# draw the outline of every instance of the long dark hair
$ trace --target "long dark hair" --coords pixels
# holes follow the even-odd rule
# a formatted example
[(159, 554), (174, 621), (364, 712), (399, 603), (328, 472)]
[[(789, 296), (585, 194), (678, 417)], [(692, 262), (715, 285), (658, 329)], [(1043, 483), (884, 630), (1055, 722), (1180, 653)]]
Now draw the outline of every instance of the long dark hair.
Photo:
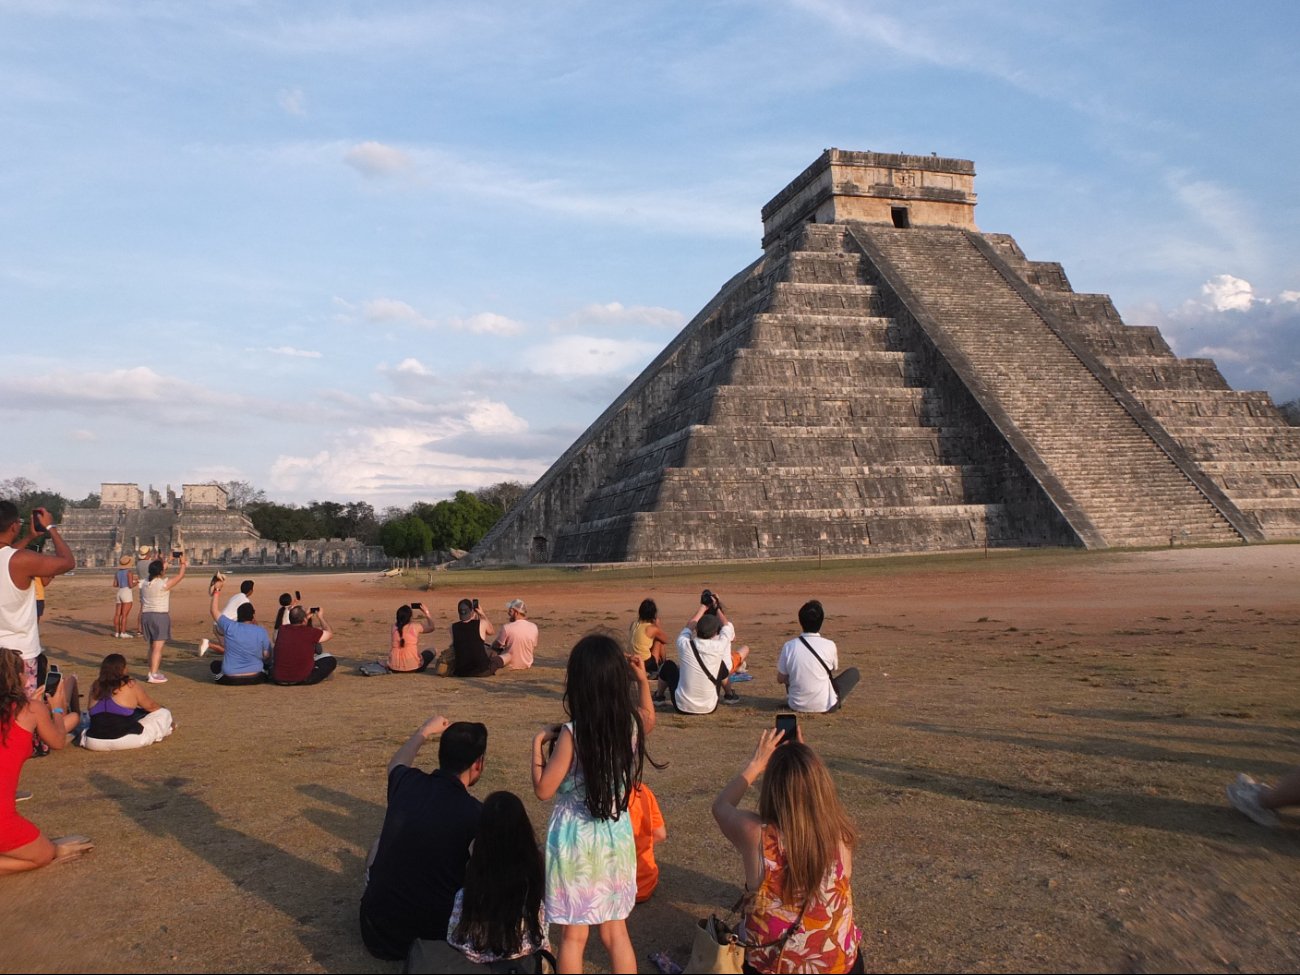
[(631, 792), (641, 779), (644, 754), (644, 730), (641, 717), (629, 690), (630, 670), (624, 651), (616, 639), (605, 633), (591, 633), (579, 640), (569, 655), (563, 701), (565, 710), (572, 719), (575, 752), (585, 780), (586, 808), (595, 820), (616, 820), (626, 810)]
[(404, 629), (411, 622), (413, 615), (413, 611), (410, 605), (403, 605), (397, 609), (395, 625), (399, 636), (399, 646), (403, 648), (405, 644)]
[(460, 918), (452, 937), (457, 942), (503, 958), (518, 955), (525, 937), (532, 945), (541, 945), (543, 934), (539, 914), (544, 888), (544, 862), (531, 821), (520, 798), (507, 790), (491, 793), (484, 801), (478, 831), (465, 871)]
[(23, 678), (23, 661), (20, 653), (17, 649), (0, 648), (0, 743), (7, 744), (10, 726), (20, 711), (28, 704), (29, 700), (25, 690)]
[(95, 701), (100, 701), (109, 697), (132, 679), (127, 670), (127, 663), (125, 657), (119, 653), (113, 653), (106, 656), (101, 663), (99, 675), (92, 685), (90, 695)]

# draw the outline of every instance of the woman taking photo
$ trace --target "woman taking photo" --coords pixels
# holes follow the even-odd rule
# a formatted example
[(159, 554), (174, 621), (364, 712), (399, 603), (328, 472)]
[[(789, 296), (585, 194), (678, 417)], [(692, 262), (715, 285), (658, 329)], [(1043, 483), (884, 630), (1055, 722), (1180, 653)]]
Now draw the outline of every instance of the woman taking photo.
[[(433, 623), (422, 603), (400, 606), (396, 612), (395, 623), (391, 631), (390, 655), (387, 664), (389, 670), (394, 673), (411, 673), (425, 671), (434, 658), (434, 652), (429, 650), (420, 651), (419, 636), (434, 631)], [(419, 622), (414, 618), (417, 611), (420, 617)]]
[[(638, 963), (625, 925), (636, 898), (636, 859), (632, 820), (627, 810), (631, 792), (641, 778), (645, 740), (655, 725), (655, 714), (645, 667), (637, 657), (628, 657), (615, 639), (603, 634), (590, 634), (575, 644), (568, 662), (563, 703), (571, 721), (562, 726), (552, 725), (535, 735), (532, 748), (532, 778), (537, 799), (554, 801), (546, 841), (546, 918), (562, 926), (556, 961), (558, 972), (581, 972), (590, 927), (595, 925), (616, 973), (636, 973)], [(637, 682), (636, 702), (629, 691), (629, 677)], [(550, 758), (544, 757), (544, 747), (553, 742)]]
[(159, 741), (173, 731), (173, 720), (169, 710), (160, 706), (128, 672), (126, 658), (120, 654), (115, 653), (105, 656), (98, 677), (90, 688), (89, 727), (80, 740), (83, 747), (93, 751), (111, 751), (142, 747)]
[(509, 791), (497, 791), (483, 801), (480, 822), (465, 871), (464, 887), (456, 893), (447, 934), (448, 943), (472, 962), (482, 964), (525, 957), (550, 948), (542, 908), (544, 884), (544, 862), (531, 821), (520, 798)]
[[(68, 740), (64, 721), (56, 721), (42, 695), (30, 700), (24, 691), (22, 658), (18, 651), (0, 647), (0, 875), (16, 873), (75, 858), (94, 848), (89, 840), (81, 836), (68, 836), (51, 841), (35, 826), (17, 813), (15, 799), (22, 765), (33, 753), (33, 738), (38, 737), (51, 749), (62, 749)], [(51, 699), (56, 710), (63, 707), (63, 684)]]
[[(713, 803), (712, 812), (723, 833), (741, 855), (745, 873), (744, 918), (737, 934), (747, 948), (745, 970), (763, 973), (811, 972), (836, 973), (864, 971), (858, 948), (862, 936), (853, 921), (851, 862), (856, 832), (837, 795), (828, 768), (802, 740), (786, 742), (782, 731), (770, 729), (763, 731), (752, 759), (723, 789)], [(749, 787), (763, 776), (757, 814), (738, 808)]]
[(149, 664), (148, 683), (164, 683), (168, 680), (161, 672), (161, 660), (165, 642), (171, 638), (170, 591), (186, 576), (187, 560), (183, 554), (179, 562), (180, 568), (176, 576), (168, 580), (165, 576), (170, 560), (155, 560), (150, 563), (147, 582), (141, 586), (141, 612), (140, 623), (145, 637), (149, 642)]

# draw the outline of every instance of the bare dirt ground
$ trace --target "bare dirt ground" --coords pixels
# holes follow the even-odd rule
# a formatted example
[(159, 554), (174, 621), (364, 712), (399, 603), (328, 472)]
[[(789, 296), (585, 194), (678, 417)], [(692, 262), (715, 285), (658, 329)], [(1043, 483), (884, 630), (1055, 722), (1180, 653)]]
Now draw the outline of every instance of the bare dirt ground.
[[(254, 602), (268, 622), (279, 592), (295, 587), (334, 624), (341, 671), (318, 688), (217, 688), (193, 648), (208, 629), (203, 571), (173, 592), (174, 641), (165, 654), (170, 683), (150, 690), (177, 716), (178, 732), (144, 751), (93, 754), (75, 748), (26, 764), (22, 784), (36, 796), (20, 808), (48, 834), (89, 833), (98, 847), (88, 859), (4, 880), (0, 908), (1, 967), (11, 971), (396, 971), (364, 953), (354, 922), (365, 855), (383, 820), (385, 766), (397, 746), (429, 713), (486, 721), (492, 735), (480, 795), (505, 787), (525, 796), (540, 834), (549, 810), (532, 798), (527, 768), (530, 736), (540, 723), (559, 720), (565, 650), (586, 630), (604, 625), (623, 635), (641, 597), (657, 598), (665, 628), (675, 633), (707, 584), (720, 591), (753, 654), (742, 705), (696, 719), (661, 713), (651, 752), (669, 767), (646, 772), (669, 821), (659, 892), (628, 921), (638, 955), (664, 948), (684, 963), (695, 917), (734, 902), (743, 874), (708, 814), (713, 795), (750, 754), (758, 732), (783, 705), (773, 664), (803, 599), (821, 597), (844, 665), (858, 665), (864, 681), (841, 714), (803, 719), (807, 739), (826, 757), (860, 829), (853, 888), (870, 971), (1300, 971), (1300, 818), (1278, 831), (1263, 830), (1225, 805), (1224, 786), (1239, 769), (1269, 780), (1300, 762), (1300, 545), (1107, 554), (1015, 553), (798, 566), (620, 572), (419, 573), (400, 584), (367, 575), (258, 575)], [(421, 595), (440, 621), (449, 621), (459, 595), (477, 595), (499, 620), (508, 598), (526, 598), (543, 637), (536, 669), (473, 682), (418, 676), (361, 678), (354, 666), (383, 652), (393, 611), (432, 577), (435, 591)], [(105, 653), (123, 651), (143, 675), (144, 646), (112, 639), (109, 577), (81, 573), (51, 585), (43, 638), (51, 658), (89, 683)], [(608, 961), (593, 938), (587, 966), (600, 971)]]

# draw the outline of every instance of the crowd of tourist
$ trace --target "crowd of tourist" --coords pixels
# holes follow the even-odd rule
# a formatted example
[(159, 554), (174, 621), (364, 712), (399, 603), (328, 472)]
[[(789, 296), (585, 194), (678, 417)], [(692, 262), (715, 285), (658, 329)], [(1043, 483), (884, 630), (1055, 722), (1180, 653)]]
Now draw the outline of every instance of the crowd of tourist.
[[(701, 716), (738, 700), (751, 655), (718, 594), (707, 589), (674, 641), (661, 626), (655, 601), (643, 600), (624, 644), (604, 632), (585, 635), (567, 653), (563, 697), (564, 720), (544, 726), (530, 741), (530, 786), (551, 809), (541, 841), (518, 794), (498, 790), (481, 802), (472, 792), (486, 764), (489, 729), (479, 722), (430, 717), (398, 748), (387, 768), (387, 806), (382, 828), (367, 861), (358, 925), (364, 946), (378, 958), (407, 961), (408, 971), (448, 971), (452, 955), (480, 965), (551, 957), (560, 972), (580, 971), (593, 928), (616, 971), (637, 971), (627, 919), (659, 886), (654, 846), (668, 838), (668, 823), (643, 774), (650, 764), (658, 710)], [(13, 505), (0, 501), (0, 875), (77, 858), (93, 848), (86, 836), (47, 837), (17, 812), (19, 775), (26, 759), (74, 740), (90, 751), (114, 751), (156, 744), (176, 729), (171, 712), (152, 698), (145, 685), (164, 683), (162, 652), (171, 635), (169, 595), (187, 574), (184, 553), (150, 559), (140, 580), (125, 556), (114, 575), (113, 636), (128, 637), (134, 585), (140, 589), (139, 627), (148, 644), (148, 676), (137, 681), (121, 652), (105, 656), (82, 709), (76, 676), (63, 674), (41, 653), (35, 585), (72, 569), (76, 561), (44, 511), (37, 509), (25, 534)], [(760, 733), (752, 758), (723, 786), (711, 805), (716, 825), (737, 853), (746, 883), (737, 936), (746, 950), (746, 970), (762, 972), (843, 972), (864, 970), (851, 896), (855, 826), (840, 800), (831, 774), (790, 713)], [(250, 579), (222, 606), (225, 579), (219, 572), (208, 586), (215, 639), (202, 641), (198, 653), (220, 655), (210, 665), (216, 685), (313, 685), (333, 675), (338, 661), (323, 648), (334, 635), (319, 607), (304, 608), (299, 592), (280, 595), (271, 638), (258, 620)], [(484, 677), (533, 666), (540, 633), (520, 598), (506, 604), (507, 621), (498, 630), (475, 598), (459, 601), (441, 654), (419, 644), (438, 629), (422, 602), (397, 608), (382, 673), (409, 674), (437, 670), (448, 677)], [(809, 599), (796, 613), (800, 631), (776, 655), (775, 674), (791, 712), (829, 712), (839, 709), (860, 678), (855, 668), (841, 669), (837, 645), (821, 633), (826, 614), (821, 602)], [(1278, 825), (1277, 809), (1300, 803), (1299, 769), (1271, 788), (1243, 774), (1227, 788), (1231, 804), (1262, 825)], [(427, 773), (415, 764), (423, 745), (438, 738), (438, 767)], [(745, 796), (761, 779), (756, 813), (741, 807)], [(26, 546), (43, 535), (54, 551), (42, 554)]]

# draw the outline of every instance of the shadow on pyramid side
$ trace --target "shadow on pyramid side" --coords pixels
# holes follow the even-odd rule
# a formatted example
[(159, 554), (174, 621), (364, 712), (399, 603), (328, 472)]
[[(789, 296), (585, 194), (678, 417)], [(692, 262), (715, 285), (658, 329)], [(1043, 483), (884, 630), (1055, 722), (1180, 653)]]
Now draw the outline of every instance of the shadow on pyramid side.
[(974, 224), (974, 165), (966, 160), (829, 149), (764, 208), (764, 255), (732, 279), (502, 519), (465, 560), (469, 564), (724, 560), (1036, 546), (1106, 547), (1260, 541), (1300, 537), (1300, 428), (1289, 427), (1266, 393), (1231, 391), (1211, 359), (1177, 359), (1156, 328), (1125, 326), (1107, 296), (1075, 294), (1059, 264), (1028, 261), (1011, 236), (980, 233)]

